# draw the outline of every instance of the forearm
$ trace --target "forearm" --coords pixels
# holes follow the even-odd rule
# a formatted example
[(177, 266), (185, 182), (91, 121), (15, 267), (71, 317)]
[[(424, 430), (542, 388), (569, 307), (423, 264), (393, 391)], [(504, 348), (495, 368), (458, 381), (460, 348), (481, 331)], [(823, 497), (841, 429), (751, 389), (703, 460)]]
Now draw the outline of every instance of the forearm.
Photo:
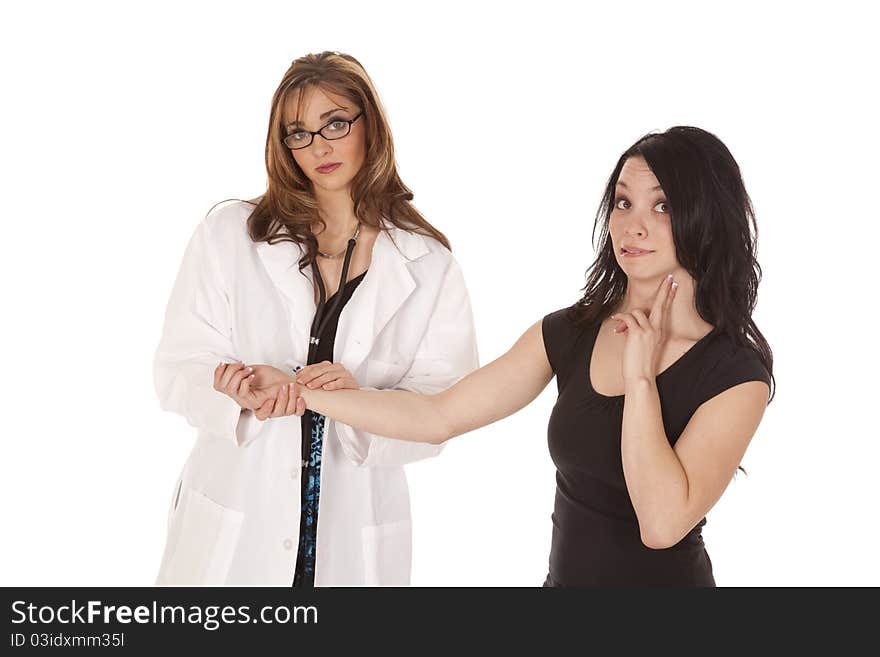
[(685, 470), (669, 442), (663, 425), (661, 405), (655, 382), (646, 378), (626, 382), (621, 447), (624, 474), (628, 491), (638, 518), (643, 541), (651, 547), (666, 547), (678, 541), (681, 529), (680, 525), (688, 497), (688, 482)]
[(327, 391), (302, 388), (300, 393), (308, 409), (330, 418), (376, 435), (403, 440), (440, 444), (452, 436), (444, 418), (439, 411), (435, 396), (397, 390), (347, 390)]

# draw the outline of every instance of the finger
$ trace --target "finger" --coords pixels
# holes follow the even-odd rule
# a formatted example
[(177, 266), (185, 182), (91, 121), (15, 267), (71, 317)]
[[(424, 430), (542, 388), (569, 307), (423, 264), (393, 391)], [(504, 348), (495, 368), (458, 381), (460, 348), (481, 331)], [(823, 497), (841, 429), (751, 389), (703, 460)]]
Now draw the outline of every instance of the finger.
[(243, 363), (235, 362), (230, 363), (225, 363), (224, 368), (219, 383), (220, 389), (225, 391), (233, 375), (240, 369), (244, 367)]
[(294, 414), (298, 416), (302, 416), (305, 412), (306, 408), (306, 403), (304, 398), (298, 397), (296, 400), (296, 405)]
[(303, 385), (306, 385), (318, 377), (328, 372), (341, 368), (341, 365), (332, 363), (328, 361), (322, 361), (322, 362), (307, 366), (297, 373), (297, 382)]
[(312, 365), (308, 365), (296, 372), (295, 377), (297, 382), (301, 384), (305, 384), (306, 383), (316, 376), (316, 369), (322, 364), (314, 364)]
[(282, 417), (283, 415), (289, 400), (289, 386), (285, 384), (281, 386), (276, 397), (273, 409), (271, 415), (273, 417)]
[(645, 330), (649, 330), (653, 328), (651, 323), (648, 317), (643, 310), (639, 309), (634, 309), (631, 313), (632, 317), (637, 321), (639, 327)]
[(297, 403), (300, 398), (297, 398), (295, 394), (293, 394), (293, 382), (285, 386), (288, 391), (288, 400), (287, 404), (285, 408), (284, 415), (293, 415), (295, 412)]
[(612, 315), (611, 318), (621, 322), (625, 325), (625, 329), (620, 330), (620, 327), (616, 328), (614, 332), (617, 333), (621, 333), (630, 329), (638, 329), (639, 327), (638, 323), (630, 313), (617, 313), (619, 314)]
[(256, 376), (252, 373), (242, 379), (237, 392), (239, 399), (245, 404), (247, 408), (252, 408), (255, 404), (256, 399), (254, 395), (250, 390), (250, 386)]
[(617, 313), (609, 316), (609, 319), (614, 322), (613, 333), (618, 333), (626, 331), (628, 327), (627, 326), (621, 316), (625, 313)]
[(359, 385), (353, 377), (349, 376), (340, 378), (323, 385), (322, 388), (326, 390), (353, 389), (359, 389)]
[(670, 285), (670, 289), (663, 307), (661, 317), (661, 326), (665, 330), (668, 324), (670, 316), (672, 303), (678, 287), (678, 283), (673, 280)]
[(670, 274), (663, 279), (660, 285), (654, 300), (650, 313), (650, 321), (655, 327), (659, 327), (662, 319), (662, 310), (668, 297), (672, 280), (672, 275)]
[(237, 391), (238, 396), (243, 397), (249, 396), (250, 389), (250, 385), (253, 381), (255, 376), (254, 372), (242, 377), (238, 386)]
[(232, 376), (225, 389), (229, 395), (236, 395), (243, 379), (250, 375), (252, 373), (251, 368), (242, 365), (242, 368), (238, 369)]
[(234, 375), (245, 367), (244, 363), (238, 362), (233, 363), (229, 363), (226, 367), (220, 382), (221, 389), (228, 390), (229, 383)]
[(223, 362), (220, 362), (214, 371), (214, 375), (213, 386), (215, 390), (220, 390), (220, 382), (223, 374), (225, 370), (227, 364)]
[(336, 370), (332, 370), (318, 376), (311, 380), (307, 385), (308, 388), (315, 389), (322, 386), (345, 375)]

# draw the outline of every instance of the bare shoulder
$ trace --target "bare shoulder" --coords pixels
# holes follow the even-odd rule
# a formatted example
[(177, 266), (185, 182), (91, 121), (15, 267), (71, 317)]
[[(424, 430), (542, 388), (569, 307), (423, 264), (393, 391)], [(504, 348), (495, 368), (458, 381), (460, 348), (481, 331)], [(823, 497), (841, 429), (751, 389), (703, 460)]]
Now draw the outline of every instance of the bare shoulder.
[(543, 320), (538, 320), (525, 330), (513, 346), (508, 352), (513, 358), (522, 362), (524, 366), (539, 368), (543, 370), (551, 371), (549, 360), (545, 348), (543, 333)]
[(717, 394), (700, 405), (693, 416), (712, 418), (712, 421), (735, 422), (745, 419), (760, 419), (768, 404), (770, 387), (767, 382), (760, 380), (751, 380), (735, 384)]

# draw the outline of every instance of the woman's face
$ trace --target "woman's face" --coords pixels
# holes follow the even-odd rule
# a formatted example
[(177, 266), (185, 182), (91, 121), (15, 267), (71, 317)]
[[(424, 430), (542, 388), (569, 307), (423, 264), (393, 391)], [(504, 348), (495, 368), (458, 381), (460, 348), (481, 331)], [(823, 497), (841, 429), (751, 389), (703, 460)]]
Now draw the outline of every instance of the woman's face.
[[(290, 150), (294, 160), (313, 184), (315, 191), (333, 192), (350, 189), (351, 182), (362, 166), (365, 159), (365, 117), (361, 115), (351, 126), (349, 134), (341, 138), (329, 140), (318, 134), (312, 135), (311, 145)], [(317, 131), (334, 122), (352, 120), (361, 112), (361, 108), (345, 98), (318, 88), (309, 88), (299, 99), (295, 93), (285, 106), (282, 119), (286, 135), (290, 135), (298, 131)], [(337, 130), (345, 126), (341, 123), (334, 123)]]
[(614, 206), (609, 220), (609, 229), (617, 262), (629, 279), (658, 279), (672, 272), (679, 267), (675, 252), (669, 208), (665, 195), (658, 181), (644, 159), (640, 157), (631, 157), (624, 162), (616, 185)]

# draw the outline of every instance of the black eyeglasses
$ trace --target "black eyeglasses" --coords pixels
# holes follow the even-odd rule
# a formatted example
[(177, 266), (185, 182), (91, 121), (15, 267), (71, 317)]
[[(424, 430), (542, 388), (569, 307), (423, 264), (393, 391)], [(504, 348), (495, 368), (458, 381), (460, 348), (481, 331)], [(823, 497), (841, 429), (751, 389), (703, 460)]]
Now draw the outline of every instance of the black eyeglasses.
[(363, 115), (363, 112), (359, 112), (353, 119), (349, 120), (337, 118), (332, 120), (317, 131), (310, 131), (299, 129), (284, 137), (283, 142), (287, 147), (293, 150), (301, 149), (309, 146), (312, 142), (315, 135), (320, 134), (325, 140), (333, 140), (340, 139), (347, 136), (351, 130), (351, 125)]

